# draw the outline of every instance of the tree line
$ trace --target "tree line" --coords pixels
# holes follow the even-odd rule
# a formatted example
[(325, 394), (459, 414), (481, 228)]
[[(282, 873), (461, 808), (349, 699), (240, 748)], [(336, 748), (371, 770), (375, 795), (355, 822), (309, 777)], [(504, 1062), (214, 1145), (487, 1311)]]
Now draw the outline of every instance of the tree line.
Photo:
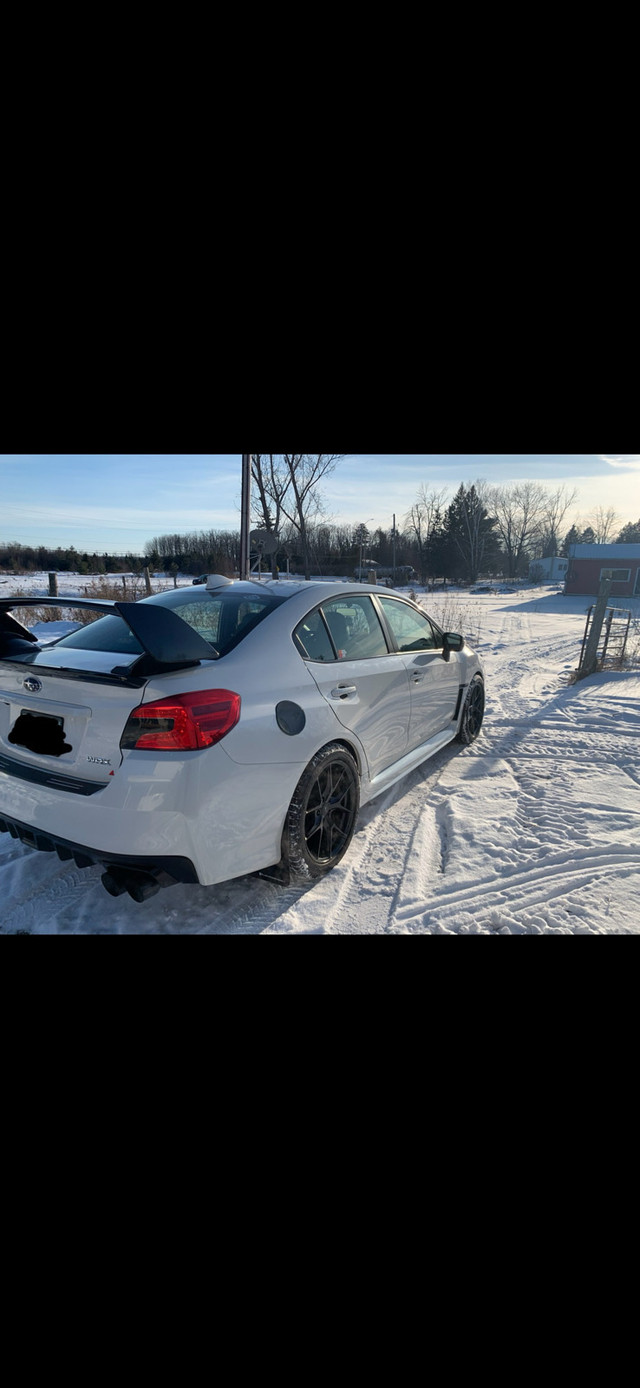
[(144, 549), (144, 561), (151, 569), (169, 571), (174, 568), (183, 573), (197, 575), (204, 573), (220, 573), (230, 576), (239, 568), (240, 544), (240, 531), (227, 531), (211, 529), (183, 534), (172, 533), (155, 537), (146, 543)]
[(452, 501), (447, 506), (444, 492), (422, 486), (405, 520), (417, 558), (416, 567), (423, 583), (440, 576), (474, 582), (482, 575), (499, 574), (511, 579), (526, 576), (531, 563), (545, 557), (567, 554), (571, 543), (640, 543), (640, 523), (626, 525), (615, 535), (619, 519), (613, 508), (597, 507), (584, 530), (573, 524), (566, 530), (567, 518), (577, 499), (577, 492), (563, 487), (552, 489), (540, 483), (529, 481), (509, 486), (492, 486), (480, 480), (466, 486), (461, 484)]
[[(474, 582), (483, 573), (501, 573), (512, 579), (527, 574), (531, 561), (559, 553), (572, 539), (600, 543), (612, 540), (619, 520), (613, 508), (598, 507), (581, 533), (574, 525), (566, 534), (567, 518), (577, 499), (577, 492), (564, 487), (550, 488), (533, 480), (510, 486), (492, 486), (483, 480), (461, 486), (448, 504), (445, 492), (422, 485), (398, 532), (379, 529), (371, 534), (364, 523), (354, 527), (334, 525), (328, 521), (320, 487), (344, 455), (256, 454), (252, 456), (253, 515), (256, 526), (280, 535), (281, 550), (272, 558), (272, 571), (293, 560), (308, 578), (312, 570), (336, 575), (371, 559), (384, 566), (412, 564), (423, 583), (440, 578)], [(630, 542), (639, 528), (626, 525), (617, 537), (620, 543)]]
[[(447, 505), (444, 492), (422, 487), (398, 529), (369, 529), (366, 524), (337, 524), (325, 519), (308, 517), (303, 531), (280, 518), (279, 526), (258, 526), (279, 533), (280, 545), (273, 555), (262, 559), (262, 571), (274, 570), (336, 577), (349, 576), (369, 561), (384, 567), (412, 565), (422, 584), (440, 580), (474, 582), (482, 575), (500, 574), (511, 579), (528, 575), (530, 562), (555, 554), (566, 555), (571, 543), (640, 543), (640, 523), (626, 525), (614, 537), (615, 513), (599, 508), (586, 527), (567, 526), (567, 515), (577, 495), (562, 488), (551, 490), (537, 483), (522, 483), (513, 487), (491, 488), (481, 481), (461, 486)], [(240, 532), (203, 531), (193, 534), (160, 536), (149, 542), (145, 551), (150, 565), (167, 569), (175, 564), (183, 573), (220, 572), (232, 576), (239, 566)], [(253, 552), (254, 566), (260, 561), (258, 551)], [(253, 518), (264, 520), (264, 513)]]
[(112, 554), (108, 552), (80, 552), (73, 547), (28, 546), (15, 542), (4, 543), (0, 541), (0, 569), (15, 573), (43, 572), (52, 571), (88, 574), (123, 572), (141, 572), (145, 562), (143, 556), (129, 553), (122, 555)]
[[(328, 515), (321, 488), (344, 455), (284, 454), (253, 454), (252, 459), (252, 527), (278, 537), (278, 548), (261, 562), (263, 570), (344, 577), (369, 560), (384, 567), (412, 565), (422, 584), (441, 579), (474, 582), (482, 575), (499, 574), (511, 579), (527, 575), (531, 562), (554, 554), (566, 555), (571, 543), (640, 543), (640, 520), (615, 532), (620, 522), (613, 508), (598, 507), (582, 526), (568, 520), (578, 494), (561, 486), (554, 489), (532, 480), (510, 486), (493, 486), (481, 479), (461, 485), (450, 501), (446, 491), (423, 485), (397, 529), (368, 529), (367, 524), (336, 524)], [(67, 549), (0, 544), (0, 567), (15, 572), (53, 569), (85, 573), (123, 571), (139, 572), (145, 563), (152, 569), (191, 574), (218, 572), (232, 577), (240, 565), (240, 531), (210, 530), (156, 536), (145, 544), (143, 556), (78, 553), (72, 545)]]

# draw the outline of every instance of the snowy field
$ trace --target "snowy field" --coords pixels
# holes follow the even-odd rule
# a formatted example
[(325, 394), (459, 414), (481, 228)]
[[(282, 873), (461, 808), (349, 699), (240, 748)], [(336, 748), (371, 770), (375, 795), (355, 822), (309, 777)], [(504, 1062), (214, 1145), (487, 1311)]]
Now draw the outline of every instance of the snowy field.
[[(174, 886), (139, 906), (127, 896), (113, 899), (101, 887), (99, 867), (81, 871), (0, 834), (0, 929), (3, 933), (66, 934), (617, 934), (640, 933), (640, 669), (596, 675), (573, 686), (567, 680), (577, 666), (589, 598), (566, 598), (553, 588), (498, 594), (418, 594), (419, 602), (449, 629), (462, 629), (483, 656), (487, 681), (487, 706), (481, 738), (468, 749), (454, 742), (397, 786), (361, 811), (352, 847), (338, 868), (312, 886), (288, 888), (253, 875), (212, 887)], [(0, 596), (17, 591), (46, 593), (46, 580), (0, 577)], [(60, 574), (60, 595), (78, 595), (86, 580)], [(640, 600), (617, 600), (640, 617)]]

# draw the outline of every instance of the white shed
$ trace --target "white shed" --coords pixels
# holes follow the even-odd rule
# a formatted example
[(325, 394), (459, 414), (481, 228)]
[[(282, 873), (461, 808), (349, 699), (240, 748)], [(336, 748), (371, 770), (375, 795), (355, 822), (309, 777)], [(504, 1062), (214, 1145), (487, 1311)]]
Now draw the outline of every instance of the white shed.
[(569, 560), (558, 556), (550, 556), (531, 561), (529, 568), (529, 578), (537, 579), (551, 583), (564, 581), (569, 567)]

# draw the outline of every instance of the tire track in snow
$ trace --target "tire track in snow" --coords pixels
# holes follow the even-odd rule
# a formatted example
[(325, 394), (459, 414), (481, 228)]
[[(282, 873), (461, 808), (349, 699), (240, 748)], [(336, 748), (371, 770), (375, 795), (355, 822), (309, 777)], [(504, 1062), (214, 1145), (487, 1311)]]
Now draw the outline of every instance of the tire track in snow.
[(1, 921), (3, 933), (14, 933), (19, 929), (26, 929), (34, 933), (41, 933), (42, 920), (46, 920), (48, 928), (56, 922), (60, 912), (65, 912), (71, 907), (74, 916), (88, 892), (93, 891), (99, 878), (99, 870), (69, 869), (67, 865), (61, 865), (58, 870), (45, 875), (19, 897), (13, 898), (8, 915), (2, 912)]
[[(413, 775), (409, 782), (392, 788), (389, 802), (385, 799), (368, 826), (367, 840), (362, 858), (352, 876), (351, 893), (335, 905), (333, 933), (362, 933), (362, 925), (358, 923), (363, 898), (368, 889), (367, 914), (367, 933), (395, 933), (397, 906), (406, 872), (412, 862), (418, 862), (422, 873), (427, 876), (441, 872), (442, 846), (434, 814), (429, 805), (425, 807), (450, 761), (461, 749), (455, 742), (446, 747)], [(389, 862), (394, 870), (389, 872)]]
[(289, 903), (266, 928), (266, 933), (352, 933), (349, 922), (357, 917), (360, 921), (354, 933), (371, 933), (377, 930), (372, 917), (386, 919), (386, 910), (383, 897), (379, 894), (373, 894), (367, 884), (364, 895), (369, 908), (364, 929), (361, 922), (363, 901), (362, 879), (370, 872), (368, 861), (378, 845), (377, 816), (381, 811), (387, 811), (397, 797), (398, 788), (394, 787), (377, 803), (373, 802), (360, 812), (359, 823), (348, 853), (338, 866), (329, 874), (311, 883), (298, 894), (304, 894), (304, 924), (301, 929), (299, 922), (300, 911), (290, 914)]
[(614, 851), (604, 846), (600, 852), (591, 852), (579, 860), (575, 867), (570, 867), (568, 854), (547, 861), (544, 866), (537, 869), (527, 868), (509, 874), (503, 869), (498, 882), (494, 876), (480, 877), (463, 888), (442, 890), (437, 883), (434, 888), (434, 897), (427, 907), (428, 914), (425, 922), (425, 908), (419, 901), (419, 880), (410, 881), (408, 873), (405, 894), (410, 898), (400, 905), (397, 912), (398, 923), (411, 927), (411, 922), (435, 926), (462, 911), (486, 915), (495, 907), (517, 905), (518, 910), (528, 910), (562, 896), (566, 896), (577, 888), (584, 891), (596, 882), (613, 875), (617, 879), (637, 873), (638, 849)]
[(261, 934), (268, 930), (283, 913), (296, 907), (309, 889), (304, 886), (286, 886), (255, 879), (246, 879), (246, 895), (241, 902), (223, 912), (214, 911), (210, 921), (202, 923), (189, 932), (195, 934)]
[(396, 905), (401, 883), (411, 857), (420, 850), (421, 822), (425, 799), (430, 794), (452, 757), (459, 749), (456, 743), (447, 746), (404, 781), (393, 787), (383, 796), (365, 806), (360, 815), (361, 826), (355, 835), (348, 853), (336, 869), (307, 889), (302, 910), (287, 908), (267, 929), (266, 933), (378, 934), (393, 931)]
[[(640, 766), (633, 711), (621, 720), (617, 708), (609, 720), (605, 703), (601, 719), (581, 718), (578, 733), (571, 732), (570, 750), (567, 756), (567, 710), (556, 702), (567, 697), (564, 690), (540, 705), (532, 700), (530, 717), (522, 716), (522, 703), (516, 691), (518, 717), (488, 717), (480, 742), (468, 749), (467, 756), (506, 764), (518, 794), (515, 808), (507, 796), (496, 826), (496, 843), (486, 842), (482, 856), (489, 857), (490, 870), (465, 883), (431, 881), (431, 900), (426, 901), (424, 873), (407, 871), (396, 914), (399, 929), (432, 932), (454, 930), (510, 933), (524, 930), (599, 933), (605, 915), (609, 931), (635, 930), (634, 901), (638, 902), (640, 803), (632, 798), (629, 783), (635, 787)], [(431, 814), (438, 814), (438, 797), (447, 796), (447, 787), (440, 788)], [(454, 783), (450, 802), (452, 813), (456, 811), (456, 787)], [(482, 816), (482, 794), (477, 795), (477, 809)], [(458, 840), (458, 864), (465, 846)], [(610, 916), (610, 900), (617, 902)], [(571, 714), (582, 715), (579, 706)]]

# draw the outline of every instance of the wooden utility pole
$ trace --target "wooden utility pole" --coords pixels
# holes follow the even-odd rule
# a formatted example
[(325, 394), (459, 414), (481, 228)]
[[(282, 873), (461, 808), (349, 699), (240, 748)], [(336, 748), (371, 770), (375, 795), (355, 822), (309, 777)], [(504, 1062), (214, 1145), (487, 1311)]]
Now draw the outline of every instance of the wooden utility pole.
[(591, 675), (595, 671), (597, 664), (598, 646), (612, 584), (611, 570), (603, 571), (586, 647), (576, 677), (580, 679)]
[(249, 579), (250, 573), (250, 519), (251, 497), (251, 455), (242, 454), (242, 484), (241, 507), (241, 536), (239, 576), (241, 580)]

